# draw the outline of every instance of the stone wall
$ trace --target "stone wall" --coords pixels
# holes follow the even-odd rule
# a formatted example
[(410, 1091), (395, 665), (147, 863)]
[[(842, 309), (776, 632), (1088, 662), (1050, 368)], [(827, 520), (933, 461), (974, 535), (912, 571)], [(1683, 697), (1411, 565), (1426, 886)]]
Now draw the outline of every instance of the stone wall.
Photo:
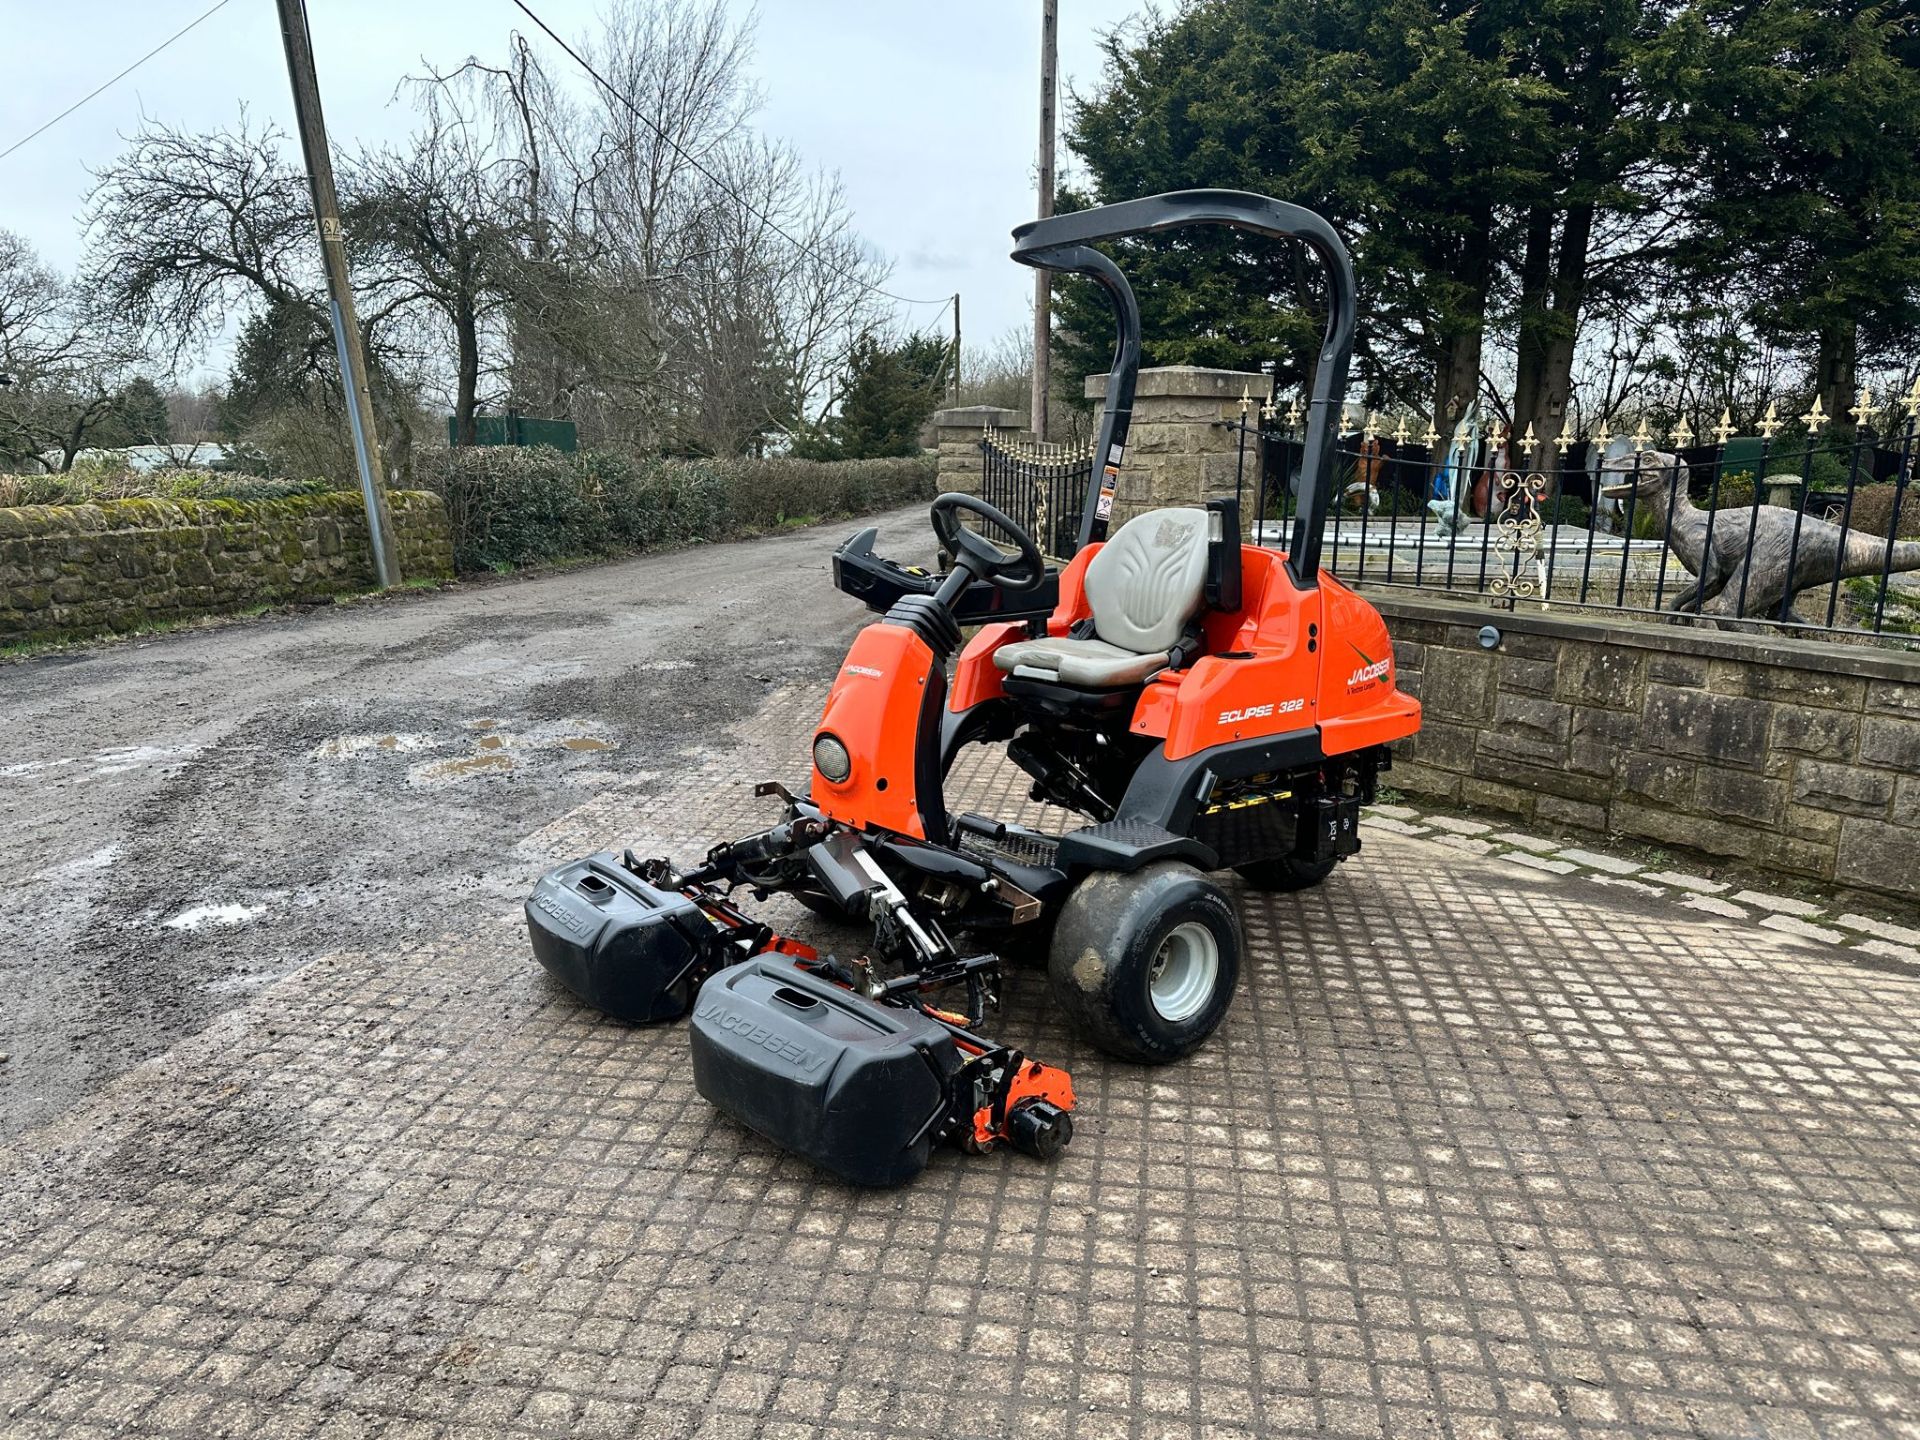
[[(1401, 686), (1422, 699), (1426, 717), (1419, 736), (1399, 748), (1391, 783), (1405, 790), (1547, 822), (1715, 855), (1843, 888), (1920, 899), (1920, 656), (1874, 649), (1623, 620), (1513, 613), (1369, 589), (1393, 633)], [(1480, 639), (1487, 624), (1499, 632), (1491, 650)]]
[[(0, 508), (0, 643), (128, 631), (159, 622), (288, 601), (313, 600), (374, 587), (371, 543), (357, 492), (263, 501), (127, 499), (85, 505)], [(402, 575), (408, 579), (451, 577), (452, 555), (445, 513), (438, 495), (397, 491), (389, 495)]]

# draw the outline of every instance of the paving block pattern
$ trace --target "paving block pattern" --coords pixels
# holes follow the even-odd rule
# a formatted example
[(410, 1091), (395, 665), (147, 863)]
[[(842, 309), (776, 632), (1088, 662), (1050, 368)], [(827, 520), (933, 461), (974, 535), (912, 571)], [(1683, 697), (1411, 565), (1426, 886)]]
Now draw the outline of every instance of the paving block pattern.
[[(583, 1011), (530, 963), (516, 915), (476, 915), (472, 932), (404, 953), (330, 955), (116, 1084), (81, 1111), (0, 1153), (0, 1429), (7, 1436), (995, 1436), (1122, 1437), (1916, 1434), (1920, 1409), (1920, 979), (1656, 896), (1611, 890), (1383, 830), (1321, 887), (1292, 897), (1241, 892), (1250, 952), (1234, 1007), (1217, 1038), (1189, 1062), (1152, 1071), (1106, 1061), (1065, 1030), (1034, 971), (1016, 974), (998, 1033), (1072, 1069), (1082, 1102), (1077, 1140), (1057, 1164), (947, 1153), (910, 1189), (849, 1191), (715, 1115), (693, 1091), (681, 1028), (629, 1029)], [(527, 841), (530, 855), (557, 856), (615, 841), (692, 851), (767, 815), (750, 782), (796, 772), (815, 696), (790, 695), (664, 793), (613, 791)], [(1020, 780), (999, 764), (969, 761), (956, 781), (970, 808), (1019, 812)]]

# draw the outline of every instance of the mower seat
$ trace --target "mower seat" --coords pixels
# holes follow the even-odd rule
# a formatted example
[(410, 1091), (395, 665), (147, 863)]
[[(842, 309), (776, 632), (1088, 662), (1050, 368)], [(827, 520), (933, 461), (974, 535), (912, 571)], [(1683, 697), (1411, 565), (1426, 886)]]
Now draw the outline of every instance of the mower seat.
[(1082, 584), (1091, 609), (1091, 637), (1048, 637), (1003, 645), (993, 653), (997, 668), (1013, 676), (1088, 689), (1107, 689), (1140, 684), (1168, 665), (1172, 650), (1203, 603), (1209, 554), (1208, 514), (1199, 508), (1168, 508), (1141, 513), (1123, 526), (1090, 560)]

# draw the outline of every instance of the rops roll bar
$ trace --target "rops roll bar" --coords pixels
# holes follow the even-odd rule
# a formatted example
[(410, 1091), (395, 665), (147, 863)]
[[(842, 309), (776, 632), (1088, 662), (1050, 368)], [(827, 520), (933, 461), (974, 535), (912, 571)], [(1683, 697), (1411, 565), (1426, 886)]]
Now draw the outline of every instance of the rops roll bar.
[(1114, 307), (1119, 332), (1081, 525), (1080, 546), (1104, 538), (1131, 416), (1140, 355), (1139, 314), (1130, 286), (1110, 258), (1090, 248), (1092, 243), (1201, 224), (1225, 225), (1276, 238), (1300, 239), (1314, 250), (1327, 273), (1329, 316), (1311, 392), (1295, 525), (1287, 563), (1295, 584), (1305, 589), (1317, 585), (1324, 524), (1332, 498), (1332, 461), (1340, 406), (1344, 401), (1355, 328), (1355, 284), (1350, 256), (1338, 234), (1323, 217), (1300, 206), (1243, 191), (1197, 189), (1162, 194), (1033, 221), (1014, 229), (1012, 259), (1036, 268), (1089, 275), (1105, 289)]

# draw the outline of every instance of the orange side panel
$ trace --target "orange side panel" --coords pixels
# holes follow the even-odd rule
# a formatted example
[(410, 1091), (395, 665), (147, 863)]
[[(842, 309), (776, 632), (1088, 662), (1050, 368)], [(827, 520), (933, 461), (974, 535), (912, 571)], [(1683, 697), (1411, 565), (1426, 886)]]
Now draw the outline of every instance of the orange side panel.
[(1365, 710), (1324, 721), (1321, 726), (1323, 750), (1328, 755), (1343, 754), (1405, 738), (1420, 729), (1422, 712), (1419, 701), (1394, 688)]
[[(1302, 730), (1317, 723), (1321, 666), (1320, 623), (1323, 602), (1319, 591), (1300, 592), (1291, 584), (1277, 552), (1249, 546), (1242, 549), (1242, 611), (1209, 615), (1203, 622), (1210, 653), (1195, 662), (1181, 681), (1165, 732), (1167, 758), (1180, 759), (1217, 744)], [(1157, 708), (1147, 714), (1144, 702), (1134, 721), (1135, 733), (1152, 734), (1160, 714)]]
[(1084, 574), (1091, 559), (1102, 547), (1103, 541), (1089, 545), (1076, 554), (1061, 573), (1058, 590), (1058, 604), (1048, 623), (1048, 633), (1053, 636), (1064, 636), (1075, 621), (1090, 616), (1091, 608), (1084, 591)]
[(875, 622), (861, 630), (842, 665), (814, 736), (829, 731), (845, 745), (853, 762), (847, 781), (835, 784), (814, 768), (812, 798), (826, 816), (863, 829), (880, 829), (921, 839), (926, 837), (915, 794), (916, 748), (922, 702), (935, 671), (933, 653), (914, 631), (904, 626)]
[(1163, 738), (1168, 735), (1178, 709), (1180, 690), (1188, 672), (1164, 672), (1145, 688), (1136, 706), (1131, 726), (1133, 734)]
[(965, 646), (957, 659), (948, 702), (948, 709), (956, 714), (988, 700), (1003, 697), (1005, 693), (1002, 674), (993, 661), (993, 652), (1002, 645), (1025, 638), (1026, 625), (1021, 622), (997, 622), (983, 626)]
[(1320, 722), (1324, 730), (1330, 723), (1372, 712), (1395, 691), (1394, 656), (1385, 621), (1371, 604), (1331, 576), (1322, 574), (1320, 587), (1324, 597), (1327, 646), (1319, 698)]

